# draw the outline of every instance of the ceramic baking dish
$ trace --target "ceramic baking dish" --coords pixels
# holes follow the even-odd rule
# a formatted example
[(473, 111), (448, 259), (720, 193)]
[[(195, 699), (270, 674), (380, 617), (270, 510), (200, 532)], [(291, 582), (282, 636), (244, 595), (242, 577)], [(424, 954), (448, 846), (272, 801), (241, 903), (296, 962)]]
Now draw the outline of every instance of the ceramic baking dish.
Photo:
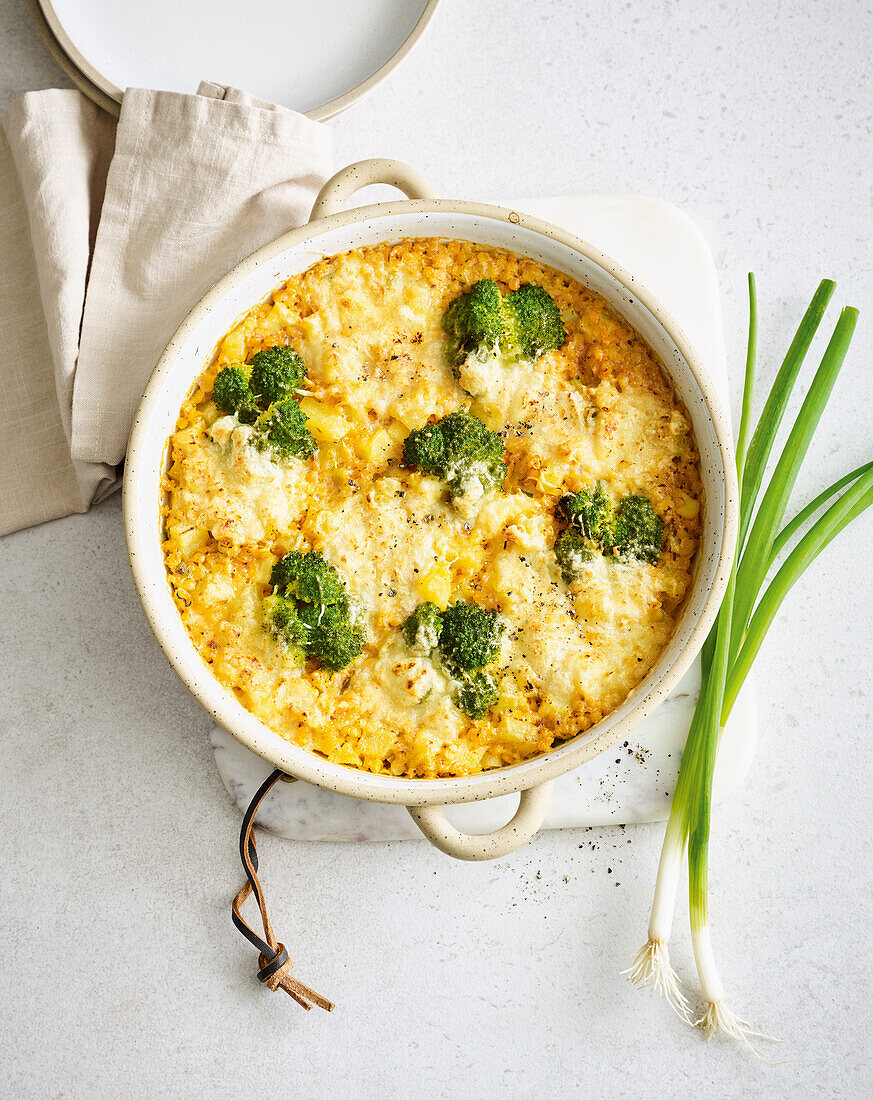
[[(379, 160), (350, 165), (325, 184), (314, 206), (310, 222), (264, 246), (230, 272), (196, 305), (168, 344), (148, 384), (134, 423), (127, 458), (124, 485), (124, 514), (128, 549), (137, 590), (151, 628), (174, 669), (215, 720), (252, 751), (290, 775), (352, 797), (406, 805), (425, 836), (446, 853), (467, 860), (499, 857), (527, 842), (540, 826), (550, 797), (552, 780), (618, 743), (668, 695), (697, 654), (713, 622), (725, 587), (737, 525), (737, 490), (729, 426), (707, 372), (677, 324), (631, 275), (589, 244), (543, 221), (496, 206), (438, 199), (421, 174), (400, 162)], [(276, 287), (326, 255), (406, 237), (459, 238), (506, 249), (562, 271), (601, 294), (647, 341), (666, 369), (689, 412), (698, 441), (706, 500), (702, 538), (693, 581), (677, 631), (649, 674), (620, 706), (584, 733), (529, 761), (464, 777), (435, 779), (394, 778), (334, 764), (272, 732), (219, 684), (192, 644), (172, 599), (165, 572), (161, 541), (161, 481), (169, 441), (185, 396), (219, 340), (235, 321)], [(442, 806), (521, 791), (518, 812), (504, 828), (482, 836), (459, 833), (446, 819)], [(373, 183), (391, 184), (409, 198), (342, 211), (344, 203), (357, 189)]]

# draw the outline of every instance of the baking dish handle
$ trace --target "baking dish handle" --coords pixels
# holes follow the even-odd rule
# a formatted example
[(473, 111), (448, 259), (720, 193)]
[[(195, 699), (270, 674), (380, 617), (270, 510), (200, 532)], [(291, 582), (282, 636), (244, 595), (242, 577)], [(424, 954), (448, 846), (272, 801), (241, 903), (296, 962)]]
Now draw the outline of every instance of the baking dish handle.
[(540, 828), (551, 799), (553, 782), (549, 781), (521, 792), (519, 806), (513, 818), (502, 829), (479, 835), (462, 833), (447, 821), (443, 805), (407, 807), (411, 816), (427, 839), (440, 850), (454, 858), (471, 861), (478, 861), (503, 857), (526, 844)]
[(355, 192), (366, 186), (377, 184), (394, 186), (411, 199), (434, 199), (437, 194), (427, 179), (415, 169), (400, 161), (388, 159), (369, 159), (348, 165), (325, 182), (313, 205), (310, 221), (326, 217), (341, 210), (348, 198)]

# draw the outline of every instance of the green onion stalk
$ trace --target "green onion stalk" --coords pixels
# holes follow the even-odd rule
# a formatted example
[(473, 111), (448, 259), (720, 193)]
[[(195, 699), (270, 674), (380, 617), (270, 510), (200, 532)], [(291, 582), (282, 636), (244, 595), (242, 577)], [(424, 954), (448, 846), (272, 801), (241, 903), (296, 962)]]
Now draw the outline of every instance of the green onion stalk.
[[(721, 734), (768, 629), (790, 589), (831, 540), (873, 503), (873, 461), (839, 478), (782, 527), (785, 511), (801, 466), (850, 345), (858, 315), (855, 309), (845, 307), (766, 485), (766, 469), (788, 401), (806, 355), (836, 286), (831, 280), (822, 280), (778, 373), (750, 442), (757, 336), (757, 305), (754, 275), (749, 276), (749, 334), (736, 461), (740, 500), (740, 520), (731, 573), (717, 619), (703, 647), (701, 691), (687, 738), (660, 859), (647, 941), (635, 957), (627, 975), (639, 986), (656, 988), (684, 1020), (701, 1028), (707, 1037), (720, 1033), (748, 1042), (750, 1027), (727, 1007), (712, 947), (708, 922), (708, 859), (713, 777)], [(688, 852), (690, 921), (693, 951), (704, 1005), (695, 1017), (670, 963), (668, 947), (675, 902), (686, 848)], [(787, 546), (798, 539), (765, 588), (765, 583)]]

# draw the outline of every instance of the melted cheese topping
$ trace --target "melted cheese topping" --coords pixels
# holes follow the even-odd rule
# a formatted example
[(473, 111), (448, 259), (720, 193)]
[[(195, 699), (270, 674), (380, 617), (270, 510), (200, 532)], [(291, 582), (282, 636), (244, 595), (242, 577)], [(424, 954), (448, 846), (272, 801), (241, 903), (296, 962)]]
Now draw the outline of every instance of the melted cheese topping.
[[(325, 258), (250, 311), (223, 339), (180, 412), (166, 481), (165, 550), (170, 585), (190, 636), (220, 682), (271, 729), (336, 762), (399, 776), (461, 775), (518, 762), (590, 727), (627, 697), (649, 671), (674, 631), (691, 579), (703, 504), (696, 445), (686, 412), (649, 348), (597, 295), (567, 277), (512, 254), (459, 241), (409, 240)], [(312, 662), (298, 669), (259, 618), (272, 564), (289, 549), (318, 549), (339, 569), (360, 609), (367, 640), (363, 655), (339, 673), (329, 673)], [(440, 320), (449, 303), (478, 279), (489, 277), (508, 292), (529, 281), (543, 284), (561, 308), (568, 340), (531, 364), (470, 359), (454, 377)], [(277, 464), (251, 444), (252, 429), (218, 412), (210, 398), (215, 375), (225, 365), (248, 361), (258, 349), (291, 343), (308, 366), (302, 409), (319, 446), (316, 456)], [(665, 524), (664, 549), (655, 565), (596, 557), (571, 587), (563, 582), (551, 549), (562, 525), (555, 512), (559, 496), (603, 479), (617, 496), (636, 492), (648, 495)], [(399, 630), (407, 616), (422, 599), (440, 605), (467, 599), (501, 612), (507, 627), (493, 673), (500, 699), (479, 721), (466, 717), (451, 700), (456, 686), (438, 660), (409, 648)], [(451, 500), (444, 482), (400, 466), (403, 440), (411, 429), (465, 407), (505, 436), (508, 473), (502, 492), (486, 491), (473, 469), (459, 498)]]

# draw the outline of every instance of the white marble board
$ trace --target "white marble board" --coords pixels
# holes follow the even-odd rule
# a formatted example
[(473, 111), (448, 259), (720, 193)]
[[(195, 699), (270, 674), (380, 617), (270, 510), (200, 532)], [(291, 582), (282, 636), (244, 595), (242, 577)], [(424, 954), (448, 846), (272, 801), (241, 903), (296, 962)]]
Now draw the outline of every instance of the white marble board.
[[(714, 379), (726, 407), (730, 406), (717, 275), (709, 247), (695, 224), (679, 209), (656, 198), (594, 195), (501, 201), (502, 205), (546, 219), (591, 242), (635, 274), (677, 320), (699, 352)], [(638, 726), (630, 740), (558, 780), (544, 825), (546, 829), (632, 823), (665, 819), (699, 685), (698, 662), (656, 712)], [(257, 823), (278, 834), (295, 840), (372, 841), (422, 838), (404, 807), (363, 802), (299, 782), (277, 785), (262, 805)], [(747, 683), (724, 733), (716, 771), (714, 797), (718, 802), (740, 786), (751, 764), (756, 740), (756, 717), (751, 686)], [(241, 811), (272, 768), (216, 726), (210, 735), (221, 778)], [(481, 802), (448, 807), (447, 815), (458, 828), (477, 833), (499, 827), (513, 815), (518, 796), (508, 795)]]

